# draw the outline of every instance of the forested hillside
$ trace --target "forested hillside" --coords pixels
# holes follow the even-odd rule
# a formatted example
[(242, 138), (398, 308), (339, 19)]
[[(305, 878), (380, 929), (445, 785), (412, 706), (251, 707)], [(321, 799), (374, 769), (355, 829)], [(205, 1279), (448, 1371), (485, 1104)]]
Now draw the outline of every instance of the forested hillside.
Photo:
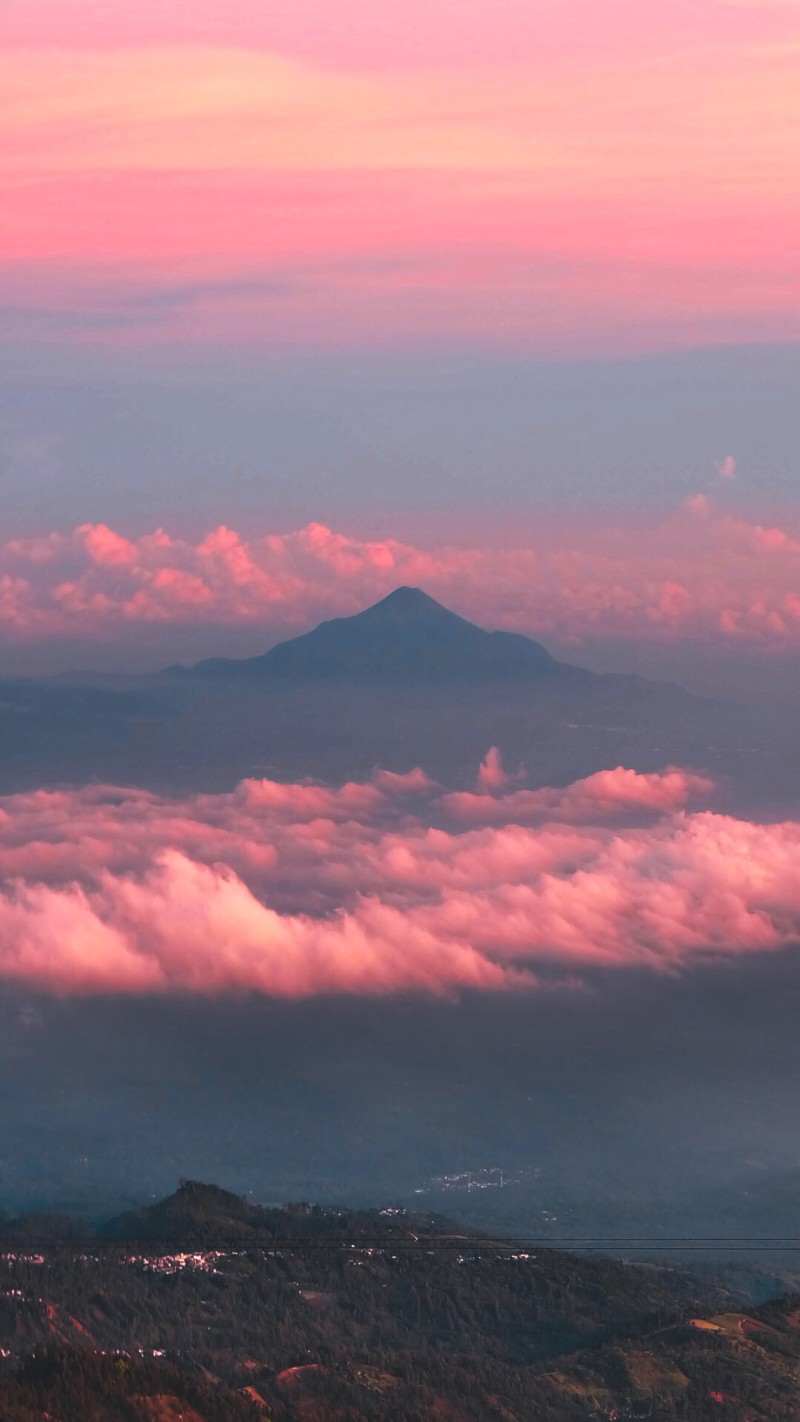
[(169, 1200), (111, 1223), (100, 1237), (58, 1242), (35, 1238), (35, 1221), (7, 1223), (0, 1264), (0, 1416), (4, 1422), (179, 1422), (264, 1422), (521, 1422), (643, 1417), (704, 1420), (800, 1417), (800, 1299), (785, 1299), (750, 1310), (740, 1297), (701, 1275), (666, 1266), (586, 1257), (461, 1235), (447, 1222), (397, 1211), (353, 1213), (309, 1207), (263, 1210), (215, 1188), (186, 1184)]

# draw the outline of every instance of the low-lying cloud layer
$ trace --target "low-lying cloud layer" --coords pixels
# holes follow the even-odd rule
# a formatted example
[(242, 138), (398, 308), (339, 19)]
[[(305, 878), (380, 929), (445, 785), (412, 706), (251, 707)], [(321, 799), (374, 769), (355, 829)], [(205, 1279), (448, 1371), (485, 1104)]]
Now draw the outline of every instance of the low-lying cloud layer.
[(533, 987), (544, 981), (574, 982), (585, 970), (642, 967), (671, 972), (693, 960), (780, 949), (800, 938), (800, 823), (754, 824), (694, 806), (712, 801), (715, 788), (702, 777), (675, 768), (647, 776), (617, 767), (559, 790), (504, 785), (498, 755), (490, 754), (471, 793), (447, 793), (419, 770), (405, 776), (378, 771), (368, 783), (337, 787), (245, 780), (231, 793), (173, 801), (136, 789), (97, 787), (6, 796), (0, 802), (0, 978), (50, 992), (72, 994), (195, 992), (214, 995), (249, 991), (294, 998), (323, 993), (383, 994)]
[[(708, 495), (699, 493), (666, 523), (633, 529), (596, 528), (558, 543), (551, 537), (516, 547), (419, 547), (392, 539), (369, 541), (347, 537), (316, 523), (292, 533), (247, 538), (223, 526), (194, 543), (160, 531), (132, 540), (101, 524), (80, 526), (73, 532), (0, 544), (0, 638), (19, 644), (63, 637), (136, 642), (169, 627), (264, 629), (264, 641), (298, 633), (325, 616), (353, 614), (402, 583), (419, 585), (475, 621), (577, 645), (591, 638), (621, 638), (646, 644), (685, 641), (795, 649), (800, 645), (800, 530), (767, 525), (721, 513)], [(721, 466), (730, 479), (732, 460)]]

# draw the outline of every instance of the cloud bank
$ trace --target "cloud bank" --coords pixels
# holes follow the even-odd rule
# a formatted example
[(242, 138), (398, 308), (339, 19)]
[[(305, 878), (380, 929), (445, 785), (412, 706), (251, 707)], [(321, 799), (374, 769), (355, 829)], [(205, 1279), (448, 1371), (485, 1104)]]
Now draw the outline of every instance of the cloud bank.
[(601, 527), (557, 541), (543, 537), (515, 547), (457, 546), (420, 547), (393, 539), (363, 540), (312, 523), (295, 532), (246, 537), (223, 525), (195, 542), (159, 530), (133, 540), (102, 524), (83, 524), (71, 533), (8, 541), (0, 545), (0, 639), (19, 644), (66, 637), (140, 643), (155, 630), (185, 627), (213, 629), (264, 629), (264, 644), (303, 631), (325, 616), (352, 614), (401, 583), (418, 585), (477, 622), (576, 645), (593, 638), (623, 638), (650, 645), (684, 641), (795, 650), (800, 646), (800, 527), (774, 526), (723, 513), (707, 493), (699, 493), (664, 523), (628, 528)]
[(700, 807), (714, 792), (707, 779), (678, 769), (642, 776), (620, 766), (558, 790), (506, 788), (496, 774), (474, 794), (448, 794), (419, 770), (403, 776), (378, 771), (368, 783), (338, 786), (245, 780), (232, 793), (172, 801), (137, 789), (94, 786), (61, 793), (41, 790), (0, 800), (0, 979), (56, 994), (259, 993), (288, 998), (332, 993), (377, 994), (532, 988), (543, 982), (573, 982), (588, 970), (636, 967), (672, 972), (696, 960), (778, 950), (800, 939), (800, 823), (753, 824)]

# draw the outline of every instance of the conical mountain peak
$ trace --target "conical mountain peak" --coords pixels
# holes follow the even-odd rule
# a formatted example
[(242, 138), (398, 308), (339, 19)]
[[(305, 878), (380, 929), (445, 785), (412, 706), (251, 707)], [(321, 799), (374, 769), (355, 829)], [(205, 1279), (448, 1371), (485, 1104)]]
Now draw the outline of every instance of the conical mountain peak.
[(427, 621), (438, 619), (450, 620), (457, 616), (421, 589), (409, 586), (400, 586), (378, 602), (367, 608), (359, 617), (373, 621), (400, 622)]
[(310, 632), (275, 646), (262, 657), (239, 662), (212, 661), (198, 665), (195, 674), (238, 676), (305, 681), (361, 681), (388, 683), (476, 682), (515, 679), (536, 679), (554, 673), (559, 666), (540, 644), (512, 632), (488, 632), (442, 605), (420, 589), (403, 585), (360, 613), (327, 621)]

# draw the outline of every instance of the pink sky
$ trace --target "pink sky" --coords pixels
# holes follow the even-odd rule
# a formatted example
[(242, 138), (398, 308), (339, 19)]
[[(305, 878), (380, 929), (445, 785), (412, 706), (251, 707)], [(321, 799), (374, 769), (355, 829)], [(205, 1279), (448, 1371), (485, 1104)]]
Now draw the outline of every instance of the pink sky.
[(85, 0), (0, 2), (4, 102), (0, 122), (0, 298), (17, 337), (71, 344), (273, 346), (463, 342), (567, 352), (797, 339), (800, 119), (800, 7), (795, 0), (717, 0), (652, 7), (635, 0), (569, 0), (557, 8), (510, 0), (376, 5), (365, 0), (205, 3), (100, 4)]

